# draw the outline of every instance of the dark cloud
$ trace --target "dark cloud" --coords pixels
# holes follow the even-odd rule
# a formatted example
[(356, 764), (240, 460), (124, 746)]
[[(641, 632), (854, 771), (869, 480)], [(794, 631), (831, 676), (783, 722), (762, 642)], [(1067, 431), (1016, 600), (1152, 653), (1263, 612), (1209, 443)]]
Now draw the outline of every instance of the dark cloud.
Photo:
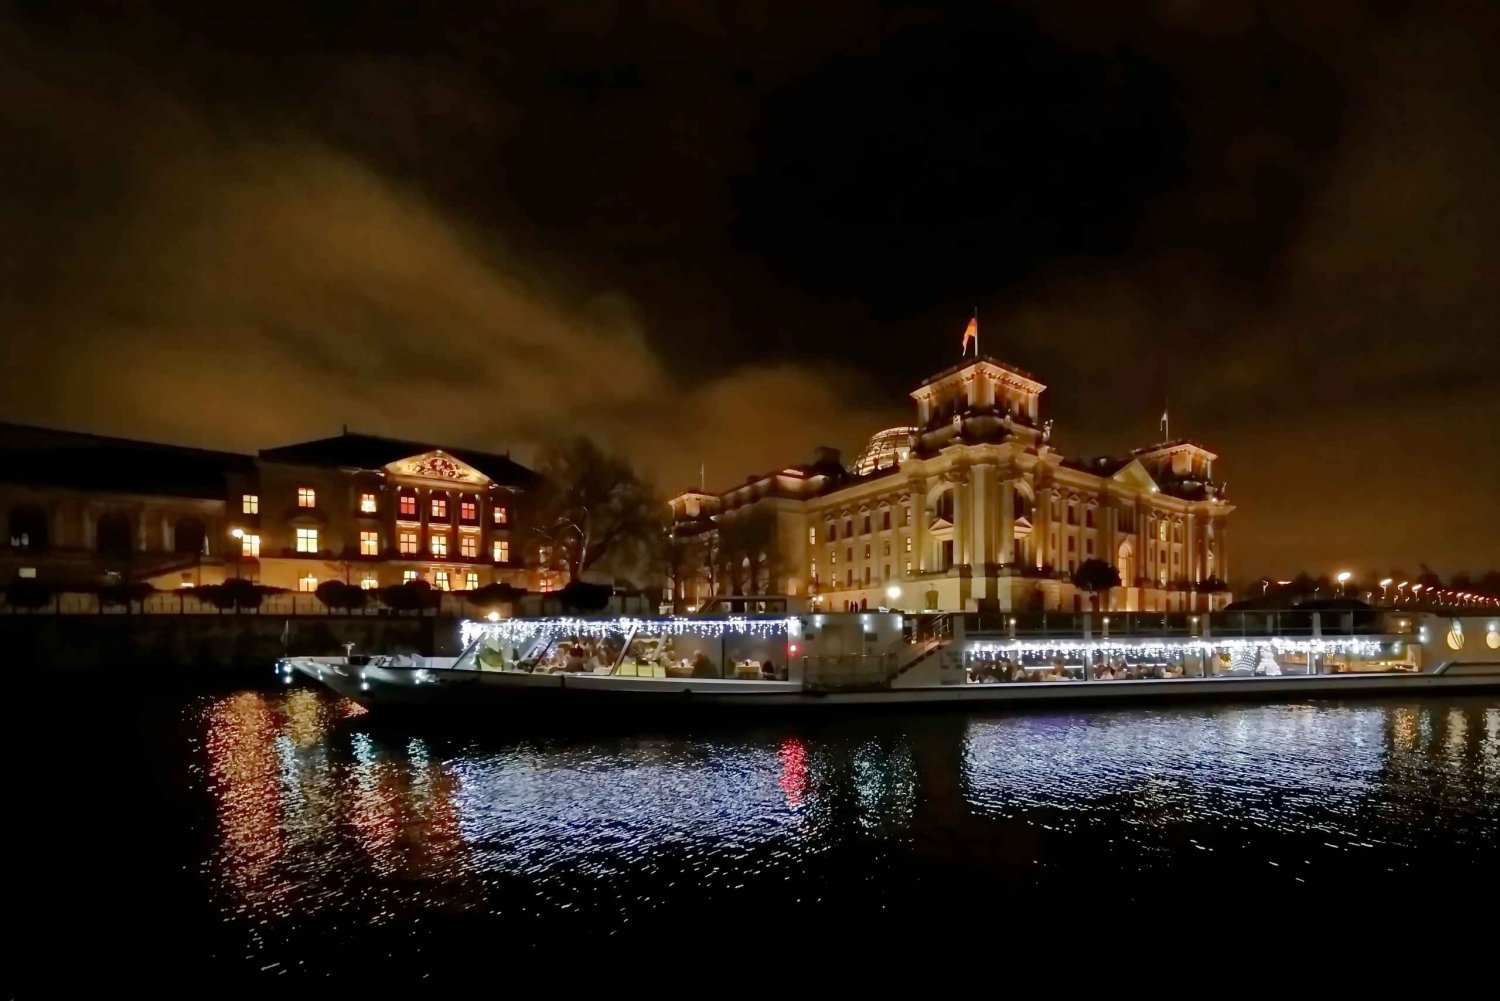
[(986, 349), (1039, 373), (1067, 450), (1118, 450), (1147, 442), (1169, 397), (1174, 427), (1217, 449), (1237, 503), (1238, 571), (1430, 563), (1447, 568), (1500, 561), (1491, 509), (1500, 484), (1488, 442), (1500, 420), (1495, 391), (1497, 167), (1494, 14), (1481, 6), (1227, 3), (1027, 4), (986, 8), (661, 4), (638, 10), (570, 1), (461, 11), (440, 4), (121, 7), (108, 17), (44, 5), (21, 8), (0, 32), (0, 218), (6, 360), (0, 416), (244, 448), (324, 433), (340, 425), (496, 447), (586, 429), (625, 447), (669, 483), (690, 482), (703, 462), (715, 484), (803, 458), (819, 442), (854, 448), (869, 431), (906, 416), (905, 390), (952, 361), (967, 310), (978, 303)]

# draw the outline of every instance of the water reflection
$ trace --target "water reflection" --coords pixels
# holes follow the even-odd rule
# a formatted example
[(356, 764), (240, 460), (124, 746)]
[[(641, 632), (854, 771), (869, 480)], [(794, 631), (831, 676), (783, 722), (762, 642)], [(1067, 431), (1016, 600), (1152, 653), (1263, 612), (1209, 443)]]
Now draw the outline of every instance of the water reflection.
[(495, 922), (523, 940), (578, 931), (617, 936), (647, 922), (709, 906), (813, 906), (849, 909), (893, 906), (945, 881), (1031, 886), (1083, 875), (1106, 882), (1218, 864), (1215, 876), (1259, 880), (1261, 866), (1306, 883), (1346, 876), (1348, 861), (1330, 862), (1331, 853), (1360, 855), (1372, 873), (1410, 868), (1437, 856), (1478, 860), (1500, 845), (1500, 708), (1474, 701), (1214, 708), (1047, 715), (887, 717), (766, 726), (715, 733), (579, 740), (492, 740), (380, 731), (341, 702), (307, 689), (269, 694), (243, 692), (211, 702), (201, 714), (216, 830), (210, 867), (226, 918), (255, 925), (251, 953), (275, 953), (316, 920), (344, 930), (385, 926), (437, 949), (422, 929), (442, 925), (458, 942)]

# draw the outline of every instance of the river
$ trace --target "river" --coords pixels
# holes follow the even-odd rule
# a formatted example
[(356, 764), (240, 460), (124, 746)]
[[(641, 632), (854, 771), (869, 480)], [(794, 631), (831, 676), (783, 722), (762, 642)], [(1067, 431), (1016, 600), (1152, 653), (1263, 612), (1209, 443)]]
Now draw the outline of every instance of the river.
[(1252, 907), (1284, 907), (1275, 927), (1337, 921), (1373, 931), (1411, 922), (1439, 896), (1474, 897), (1500, 854), (1500, 708), (1492, 697), (1006, 714), (877, 715), (664, 733), (568, 739), (385, 729), (357, 706), (308, 688), (187, 695), (123, 693), (55, 698), (56, 710), (26, 712), (10, 758), (18, 783), (16, 870), (37, 940), (86, 933), (91, 957), (159, 972), (242, 971), (252, 974), (454, 971), (496, 954), (570, 944), (761, 949), (799, 941), (883, 943), (920, 928), (916, 951), (1033, 935), (1137, 934), (1133, 916), (1152, 908), (1181, 936), (1240, 936)]

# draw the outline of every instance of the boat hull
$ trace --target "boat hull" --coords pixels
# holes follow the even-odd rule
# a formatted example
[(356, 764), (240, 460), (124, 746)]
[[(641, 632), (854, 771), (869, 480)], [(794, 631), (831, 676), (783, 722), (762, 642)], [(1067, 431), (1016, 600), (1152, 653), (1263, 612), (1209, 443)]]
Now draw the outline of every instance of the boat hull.
[(1326, 675), (1261, 678), (1196, 678), (1075, 682), (1031, 682), (939, 686), (870, 690), (808, 691), (795, 682), (700, 679), (640, 679), (583, 675), (541, 675), (477, 671), (423, 671), (404, 668), (363, 668), (290, 662), (300, 674), (381, 713), (503, 714), (562, 713), (618, 715), (622, 712), (696, 716), (709, 712), (823, 711), (837, 709), (982, 707), (1003, 708), (1079, 704), (1098, 705), (1206, 701), (1294, 701), (1452, 692), (1492, 691), (1500, 697), (1500, 673)]

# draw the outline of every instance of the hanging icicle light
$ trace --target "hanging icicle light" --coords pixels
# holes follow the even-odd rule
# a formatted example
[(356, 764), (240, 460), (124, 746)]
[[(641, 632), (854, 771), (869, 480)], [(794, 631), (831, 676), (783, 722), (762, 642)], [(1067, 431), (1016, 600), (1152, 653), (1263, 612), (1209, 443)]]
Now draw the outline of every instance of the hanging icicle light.
[(693, 636), (716, 637), (727, 635), (766, 637), (788, 635), (796, 628), (799, 620), (789, 617), (763, 618), (735, 617), (716, 619), (683, 617), (661, 618), (640, 618), (624, 617), (609, 619), (559, 617), (538, 619), (509, 619), (494, 623), (469, 620), (462, 623), (460, 629), (461, 644), (466, 647), (477, 638), (514, 643), (540, 636), (560, 635), (595, 638), (633, 632), (648, 636)]
[(1019, 640), (1007, 642), (979, 642), (968, 646), (968, 653), (984, 657), (1011, 655), (1059, 655), (1097, 653), (1106, 656), (1160, 658), (1190, 653), (1205, 654), (1217, 652), (1237, 653), (1267, 647), (1279, 654), (1334, 654), (1372, 657), (1380, 654), (1382, 645), (1379, 640), (1343, 638), (1335, 639), (1302, 639), (1268, 638), (1264, 639), (1216, 638), (1169, 642), (1160, 640), (1131, 642), (1114, 639), (1092, 640)]

